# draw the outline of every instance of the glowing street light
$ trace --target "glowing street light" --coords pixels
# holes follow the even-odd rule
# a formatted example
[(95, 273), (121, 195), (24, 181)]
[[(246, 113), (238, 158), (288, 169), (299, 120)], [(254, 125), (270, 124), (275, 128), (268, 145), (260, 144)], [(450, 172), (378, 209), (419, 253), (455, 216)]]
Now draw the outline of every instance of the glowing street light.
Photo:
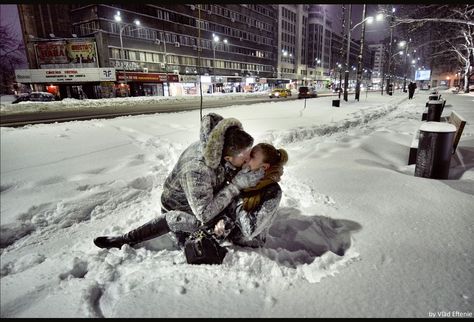
[[(124, 63), (125, 58), (123, 44), (123, 40), (122, 36), (124, 28), (130, 25), (129, 23), (123, 23), (119, 10), (116, 15), (114, 15), (114, 20), (119, 23), (119, 27), (120, 27), (119, 31), (121, 50), (121, 56), (122, 64), (125, 64)], [(124, 73), (124, 79), (127, 90), (127, 96), (129, 93), (128, 94), (127, 78), (127, 74), (125, 66), (123, 65)], [(135, 21), (134, 19), (134, 23), (136, 26), (140, 26), (140, 21), (136, 19)]]
[[(349, 75), (349, 61), (351, 38), (351, 32), (360, 25), (362, 25), (361, 32), (360, 48), (360, 52), (358, 57), (358, 61), (356, 77), (356, 88), (355, 99), (359, 101), (360, 92), (361, 74), (363, 52), (365, 33), (365, 28), (366, 22), (370, 24), (374, 21), (374, 17), (370, 16), (366, 17), (366, 5), (364, 3), (362, 17), (364, 18), (358, 23), (351, 28), (349, 23), (348, 27), (347, 40), (346, 65), (345, 75), (344, 94), (344, 100), (347, 101), (348, 99), (348, 91), (347, 91)], [(384, 14), (378, 13), (375, 18), (376, 21), (382, 21), (384, 18)], [(352, 5), (349, 5), (349, 9), (348, 20), (350, 23), (351, 17)]]
[[(214, 57), (213, 63), (213, 67), (214, 81), (216, 81), (216, 75), (215, 71), (216, 63), (216, 49), (218, 42), (219, 44), (220, 39), (218, 35), (214, 34), (213, 35), (213, 59)], [(224, 39), (223, 42), (225, 44), (229, 43), (228, 42), (227, 39)]]

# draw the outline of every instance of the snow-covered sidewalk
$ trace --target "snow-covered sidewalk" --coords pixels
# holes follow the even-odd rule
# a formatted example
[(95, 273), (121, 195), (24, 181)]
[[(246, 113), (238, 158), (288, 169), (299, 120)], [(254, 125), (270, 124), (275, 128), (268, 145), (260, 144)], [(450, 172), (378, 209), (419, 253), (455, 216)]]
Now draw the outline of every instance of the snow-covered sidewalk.
[[(424, 93), (418, 93), (409, 101), (404, 93), (391, 96), (369, 93), (367, 99), (364, 92), (360, 102), (341, 102), (341, 108), (331, 108), (332, 96), (306, 100), (283, 101), (205, 110), (238, 119), (257, 142), (269, 142), (288, 151), (290, 158), (281, 182), (284, 193), (278, 218), (272, 227), (266, 247), (258, 251), (232, 247), (221, 266), (187, 266), (183, 253), (173, 246), (167, 236), (145, 243), (143, 247), (106, 250), (96, 248), (91, 241), (98, 235), (122, 233), (151, 219), (159, 213), (162, 184), (182, 151), (199, 136), (199, 111), (182, 112), (1, 129), (1, 317), (428, 317), (431, 312), (473, 312), (473, 264), (474, 220), (472, 216), (474, 187), (474, 117), (469, 119), (451, 165), (451, 180), (433, 180), (414, 177), (414, 165), (406, 165), (412, 136), (419, 126), (426, 99)], [(334, 243), (349, 247), (344, 257), (327, 251)], [(470, 118), (469, 106), (459, 106), (455, 110)]]

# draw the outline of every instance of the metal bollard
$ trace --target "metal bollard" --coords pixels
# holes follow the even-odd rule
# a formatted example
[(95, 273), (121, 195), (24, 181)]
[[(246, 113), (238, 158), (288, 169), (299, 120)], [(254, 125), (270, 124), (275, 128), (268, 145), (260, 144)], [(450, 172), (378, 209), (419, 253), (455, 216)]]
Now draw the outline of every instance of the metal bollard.
[(453, 146), (453, 141), (456, 130), (455, 126), (449, 123), (427, 122), (421, 125), (420, 130), (416, 160), (415, 173), (413, 174), (417, 177), (421, 177), (437, 179), (447, 179), (449, 175), (449, 169)]

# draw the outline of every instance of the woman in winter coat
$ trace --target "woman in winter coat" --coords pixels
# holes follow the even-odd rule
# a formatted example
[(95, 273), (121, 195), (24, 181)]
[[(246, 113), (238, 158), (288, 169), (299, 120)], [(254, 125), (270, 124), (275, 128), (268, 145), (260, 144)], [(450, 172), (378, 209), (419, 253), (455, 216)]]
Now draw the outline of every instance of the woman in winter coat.
[(177, 239), (178, 245), (183, 246), (186, 237), (198, 227), (207, 223), (223, 211), (242, 190), (256, 185), (264, 175), (264, 170), (250, 171), (248, 169), (240, 170), (243, 164), (249, 160), (253, 139), (249, 134), (243, 131), (241, 123), (237, 119), (231, 118), (225, 119), (217, 114), (211, 113), (204, 116), (201, 123), (200, 140), (192, 144), (181, 154), (176, 165), (165, 181), (161, 198), (162, 210), (162, 215), (123, 235), (117, 236), (102, 236), (94, 239), (94, 244), (101, 248), (120, 248), (124, 244), (132, 245), (172, 232)]
[(250, 170), (254, 171), (260, 169), (265, 170), (265, 175), (259, 183), (254, 187), (245, 188), (238, 197), (235, 198), (233, 203), (226, 209), (225, 218), (219, 221), (214, 228), (214, 233), (221, 238), (225, 233), (226, 221), (231, 224), (231, 229), (226, 239), (237, 245), (253, 247), (260, 247), (264, 245), (268, 231), (275, 218), (282, 195), (282, 191), (278, 183), (283, 173), (283, 166), (288, 162), (288, 153), (283, 149), (277, 149), (272, 145), (264, 143), (260, 143), (253, 147), (248, 164)]

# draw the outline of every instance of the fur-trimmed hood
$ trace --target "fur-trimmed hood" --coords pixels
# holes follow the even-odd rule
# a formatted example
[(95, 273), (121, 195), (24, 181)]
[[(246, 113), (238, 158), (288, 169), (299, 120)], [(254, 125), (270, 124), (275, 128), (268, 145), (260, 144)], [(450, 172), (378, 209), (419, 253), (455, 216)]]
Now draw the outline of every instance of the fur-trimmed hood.
[(227, 118), (225, 119), (220, 115), (213, 113), (209, 113), (203, 117), (201, 122), (200, 137), (201, 146), (204, 159), (206, 165), (215, 170), (219, 165), (221, 161), (224, 144), (226, 130), (231, 127), (236, 126), (242, 129), (242, 125), (241, 122), (234, 118)]

